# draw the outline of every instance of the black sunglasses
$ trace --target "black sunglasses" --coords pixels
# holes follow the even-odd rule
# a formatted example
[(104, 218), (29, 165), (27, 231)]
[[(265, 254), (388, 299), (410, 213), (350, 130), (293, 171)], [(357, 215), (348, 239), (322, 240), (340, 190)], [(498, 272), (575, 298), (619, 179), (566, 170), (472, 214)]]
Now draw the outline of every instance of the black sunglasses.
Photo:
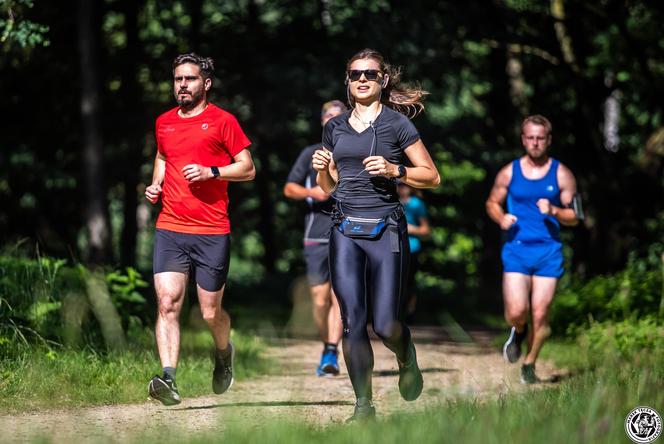
[(380, 70), (370, 69), (365, 70), (349, 70), (347, 74), (350, 81), (358, 81), (361, 77), (364, 73), (365, 78), (370, 81), (376, 81), (382, 73)]

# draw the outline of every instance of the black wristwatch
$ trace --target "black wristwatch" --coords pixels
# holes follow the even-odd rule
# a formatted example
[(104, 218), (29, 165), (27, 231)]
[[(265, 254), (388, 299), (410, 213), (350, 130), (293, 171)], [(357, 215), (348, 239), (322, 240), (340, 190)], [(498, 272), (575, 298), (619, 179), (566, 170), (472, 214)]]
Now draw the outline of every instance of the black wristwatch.
[(405, 166), (400, 164), (399, 166), (398, 164), (398, 175), (395, 177), (400, 178), (401, 178), (405, 176), (407, 171)]
[(210, 168), (214, 178), (218, 178), (220, 175), (220, 174), (219, 170), (217, 166), (211, 166)]

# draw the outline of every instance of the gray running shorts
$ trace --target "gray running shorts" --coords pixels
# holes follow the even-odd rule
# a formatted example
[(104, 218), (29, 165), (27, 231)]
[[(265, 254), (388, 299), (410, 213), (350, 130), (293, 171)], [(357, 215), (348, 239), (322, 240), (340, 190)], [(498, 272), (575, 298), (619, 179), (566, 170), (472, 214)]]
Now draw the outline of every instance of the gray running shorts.
[(206, 291), (219, 291), (226, 282), (230, 259), (230, 234), (214, 235), (204, 235), (180, 233), (161, 229), (157, 229), (155, 235), (153, 261), (153, 273), (170, 272), (192, 273), (196, 283)]
[(320, 285), (326, 282), (330, 281), (329, 262), (329, 243), (322, 243), (320, 244), (310, 244), (304, 246), (304, 257), (306, 264), (308, 281), (310, 286)]

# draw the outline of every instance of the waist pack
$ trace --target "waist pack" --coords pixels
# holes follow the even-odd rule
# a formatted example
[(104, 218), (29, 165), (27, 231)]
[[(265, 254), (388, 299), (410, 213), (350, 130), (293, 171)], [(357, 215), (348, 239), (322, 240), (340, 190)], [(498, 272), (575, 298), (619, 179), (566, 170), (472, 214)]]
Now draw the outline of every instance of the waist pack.
[(377, 219), (346, 216), (342, 218), (341, 222), (338, 226), (338, 230), (346, 236), (353, 238), (363, 238), (370, 239), (377, 238), (382, 233), (383, 229), (388, 225), (385, 217)]
[(392, 251), (398, 253), (400, 250), (398, 226), (400, 220), (404, 215), (403, 209), (400, 205), (394, 212), (381, 218), (366, 218), (350, 216), (344, 216), (338, 207), (335, 219), (337, 223), (337, 229), (345, 236), (350, 238), (369, 239), (378, 239), (387, 226), (389, 228)]

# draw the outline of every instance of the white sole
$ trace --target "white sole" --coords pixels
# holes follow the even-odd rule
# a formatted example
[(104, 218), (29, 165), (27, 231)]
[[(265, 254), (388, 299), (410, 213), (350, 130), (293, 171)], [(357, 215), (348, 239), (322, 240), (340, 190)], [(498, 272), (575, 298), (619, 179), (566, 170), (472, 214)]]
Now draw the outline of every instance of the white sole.
[(515, 327), (512, 327), (510, 335), (507, 341), (505, 342), (502, 350), (504, 359), (509, 363), (512, 363), (509, 359), (507, 355), (507, 349), (508, 347), (514, 339), (515, 333), (516, 335), (516, 331)]

